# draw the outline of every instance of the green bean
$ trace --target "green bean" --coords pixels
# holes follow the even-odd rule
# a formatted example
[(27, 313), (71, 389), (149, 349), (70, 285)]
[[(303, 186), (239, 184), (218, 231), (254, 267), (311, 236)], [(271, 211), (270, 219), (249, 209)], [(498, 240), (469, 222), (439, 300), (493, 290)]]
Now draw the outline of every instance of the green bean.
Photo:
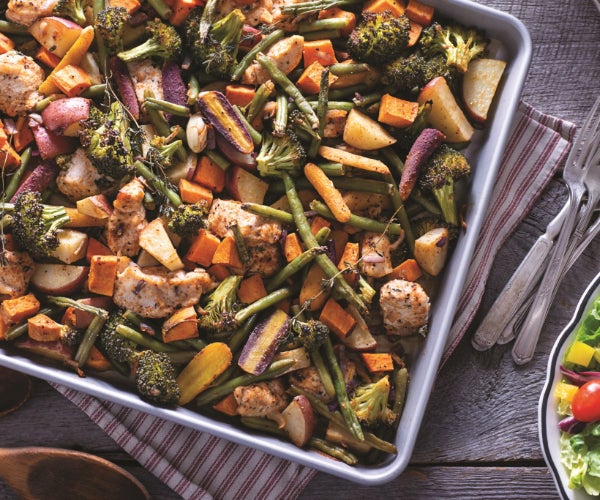
[(13, 173), (10, 178), (10, 180), (3, 193), (2, 198), (3, 201), (9, 201), (16, 192), (27, 169), (31, 156), (32, 151), (32, 147), (28, 146), (21, 154), (21, 162), (17, 169)]
[(292, 225), (294, 224), (294, 220), (293, 215), (288, 212), (266, 205), (259, 204), (255, 203), (247, 202), (241, 205), (242, 209), (257, 215), (271, 219), (276, 220), (285, 224)]
[[(349, 225), (363, 230), (380, 233), (386, 233), (397, 236), (402, 234), (403, 230), (402, 226), (399, 224), (391, 222), (387, 223), (365, 217), (352, 214), (346, 223)], [(327, 206), (324, 203), (314, 199), (310, 204), (310, 208), (326, 219), (336, 220), (334, 216)]]
[(304, 252), (292, 260), (277, 273), (269, 279), (266, 285), (267, 291), (271, 291), (282, 285), (285, 281), (298, 272), (314, 260), (316, 256), (325, 252), (326, 251), (325, 247), (317, 246), (304, 251)]
[(324, 69), (321, 74), (319, 98), (316, 110), (316, 115), (319, 122), (317, 130), (318, 134), (317, 137), (312, 140), (307, 154), (308, 158), (314, 158), (317, 154), (318, 149), (321, 143), (321, 139), (324, 133), (326, 122), (326, 113), (328, 108), (329, 78), (329, 69)]
[(240, 324), (247, 320), (251, 316), (272, 306), (283, 300), (291, 297), (293, 293), (291, 289), (286, 287), (276, 290), (261, 298), (237, 312), (234, 317), (236, 324)]
[(330, 72), (334, 75), (339, 76), (344, 75), (348, 75), (366, 72), (371, 70), (371, 67), (366, 63), (335, 63), (329, 66)]
[(331, 40), (334, 39), (340, 38), (343, 32), (339, 29), (333, 29), (329, 30), (325, 30), (309, 32), (303, 34), (304, 41), (311, 41), (327, 39)]
[[(319, 245), (312, 232), (296, 190), (294, 183), (289, 175), (284, 173), (282, 177), (286, 188), (286, 193), (295, 222), (298, 231), (302, 240), (307, 248), (313, 248)], [(336, 266), (326, 254), (321, 254), (316, 256), (316, 260), (327, 276), (332, 282), (340, 295), (354, 305), (363, 314), (366, 310), (366, 306), (361, 298), (358, 296), (339, 271)]]
[(231, 76), (231, 80), (234, 81), (239, 80), (245, 71), (255, 59), (258, 54), (265, 51), (282, 38), (285, 34), (283, 30), (275, 30), (263, 38), (251, 49), (245, 55), (234, 69)]
[(208, 149), (203, 152), (209, 159), (223, 170), (226, 171), (231, 165), (230, 161), (225, 157), (217, 151), (213, 149)]
[(94, 316), (94, 317), (84, 333), (82, 340), (78, 347), (77, 351), (74, 357), (75, 361), (79, 367), (84, 366), (88, 358), (92, 348), (99, 334), (104, 326), (106, 319), (99, 316)]
[(150, 97), (146, 97), (144, 102), (146, 107), (149, 107), (155, 109), (178, 116), (183, 117), (188, 117), (190, 114), (190, 109), (186, 106), (179, 105), (165, 100)]
[(277, 109), (273, 122), (273, 135), (278, 137), (282, 137), (285, 133), (287, 125), (288, 119), (288, 111), (289, 107), (288, 98), (286, 94), (279, 92), (276, 97)]
[(256, 58), (269, 74), (272, 79), (294, 100), (298, 108), (306, 117), (311, 127), (316, 130), (320, 124), (317, 116), (314, 111), (300, 91), (283, 72), (276, 65), (270, 58), (261, 53), (258, 53)]
[(302, 22), (298, 24), (298, 32), (301, 34), (323, 31), (324, 30), (340, 30), (348, 27), (349, 20), (345, 18), (326, 18), (324, 19), (319, 19), (309, 22)]

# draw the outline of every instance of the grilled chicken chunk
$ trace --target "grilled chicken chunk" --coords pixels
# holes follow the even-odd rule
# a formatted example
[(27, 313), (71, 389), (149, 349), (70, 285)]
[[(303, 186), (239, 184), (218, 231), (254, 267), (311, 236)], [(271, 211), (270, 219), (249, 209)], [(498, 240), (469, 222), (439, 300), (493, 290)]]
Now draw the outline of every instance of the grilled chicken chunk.
[(234, 390), (233, 395), (238, 405), (238, 413), (243, 416), (248, 416), (263, 417), (277, 413), (281, 411), (287, 406), (288, 402), (282, 382), (277, 379), (261, 382), (247, 386), (239, 386)]
[(399, 279), (395, 279), (388, 282), (381, 287), (380, 294), (380, 305), (383, 315), (383, 322), (388, 334), (399, 335), (403, 336), (417, 333), (419, 329), (427, 324), (430, 306), (429, 297), (420, 285), (417, 283)]
[(54, 9), (57, 3), (57, 0), (9, 0), (8, 3), (5, 15), (8, 20), (15, 23), (27, 26), (31, 26), (34, 22), (40, 18), (52, 15)]
[(20, 297), (26, 293), (30, 280), (35, 268), (35, 264), (27, 252), (13, 251), (4, 250), (0, 255), (0, 301)]
[(44, 81), (45, 75), (43, 70), (32, 58), (21, 53), (15, 50), (12, 50), (0, 55), (0, 107), (0, 111), (10, 116), (15, 116), (30, 112), (34, 107), (44, 96), (37, 90), (40, 84)]
[(106, 229), (107, 243), (109, 247), (115, 254), (119, 253), (126, 256), (133, 256), (137, 255), (140, 249), (139, 242), (139, 236), (144, 227), (147, 225), (145, 209), (143, 205), (144, 191), (144, 187), (142, 183), (139, 179), (135, 178), (120, 189), (113, 203), (114, 210), (109, 218)]
[[(277, 67), (286, 74), (290, 73), (299, 63), (302, 58), (304, 43), (304, 38), (298, 34), (283, 38), (268, 49), (265, 55), (274, 61)], [(270, 79), (269, 74), (258, 61), (254, 61), (246, 70), (242, 76), (241, 83), (255, 85), (259, 85)]]
[(101, 193), (102, 191), (96, 182), (103, 178), (103, 177), (93, 165), (82, 148), (78, 148), (73, 154), (67, 164), (59, 173), (56, 180), (58, 189), (66, 196), (73, 201), (77, 201), (81, 199)]
[(113, 301), (117, 306), (131, 310), (141, 316), (149, 318), (163, 318), (169, 316), (178, 308), (197, 304), (202, 294), (213, 287), (212, 279), (204, 269), (198, 268), (192, 271), (169, 271), (162, 266), (140, 267), (127, 259), (121, 259), (115, 282)]

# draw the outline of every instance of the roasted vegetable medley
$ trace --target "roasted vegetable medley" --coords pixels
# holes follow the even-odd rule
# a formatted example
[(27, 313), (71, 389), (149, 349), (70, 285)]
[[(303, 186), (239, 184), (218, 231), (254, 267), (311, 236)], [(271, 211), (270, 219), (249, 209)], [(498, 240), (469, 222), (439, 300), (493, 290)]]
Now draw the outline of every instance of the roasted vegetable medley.
[(0, 342), (15, 352), (29, 351), (36, 360), (62, 363), (85, 377), (118, 372), (146, 402), (169, 407), (179, 405), (282, 438), (349, 463), (376, 463), (396, 451), (393, 443), (410, 377), (410, 364), (428, 330), (430, 299), (457, 237), (466, 224), (461, 196), (473, 168), (463, 150), (486, 120), (506, 63), (490, 57), (485, 32), (438, 17), (433, 8), (416, 0), (274, 0), (12, 0), (0, 2), (0, 163), (2, 170), (0, 288)]

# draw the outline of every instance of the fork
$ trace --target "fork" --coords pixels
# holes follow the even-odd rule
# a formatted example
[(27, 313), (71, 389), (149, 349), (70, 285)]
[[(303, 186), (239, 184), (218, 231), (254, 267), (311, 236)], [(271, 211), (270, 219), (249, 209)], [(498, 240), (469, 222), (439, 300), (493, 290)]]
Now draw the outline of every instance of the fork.
[[(568, 202), (569, 210), (549, 262), (530, 309), (512, 350), (512, 356), (516, 364), (522, 365), (530, 361), (533, 357), (543, 324), (553, 300), (555, 291), (559, 283), (564, 259), (577, 222), (581, 204), (587, 189), (585, 182), (586, 176), (590, 175), (588, 182), (600, 176), (600, 167), (597, 163), (597, 151), (600, 144), (600, 96), (592, 108), (585, 123), (581, 129), (570, 153), (563, 171), (563, 178), (567, 184), (569, 195)], [(575, 239), (581, 239), (581, 236), (575, 235)]]

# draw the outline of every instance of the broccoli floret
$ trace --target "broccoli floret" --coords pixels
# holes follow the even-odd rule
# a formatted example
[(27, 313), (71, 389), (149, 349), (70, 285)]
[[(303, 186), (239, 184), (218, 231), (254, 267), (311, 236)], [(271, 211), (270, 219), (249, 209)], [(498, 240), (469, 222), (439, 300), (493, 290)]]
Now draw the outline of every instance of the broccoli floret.
[(400, 56), (408, 44), (410, 29), (410, 20), (404, 15), (396, 17), (387, 11), (375, 13), (371, 12), (363, 12), (361, 21), (353, 30), (348, 37), (347, 46), (348, 53), (353, 59), (366, 62), (375, 66), (380, 66)]
[(146, 154), (146, 161), (155, 167), (160, 167), (161, 170), (167, 170), (175, 165), (176, 161), (174, 157), (183, 143), (182, 139), (169, 142), (167, 137), (156, 135), (150, 142), (150, 146)]
[(64, 344), (69, 346), (74, 347), (78, 346), (82, 339), (83, 335), (81, 331), (68, 325), (62, 325), (59, 337), (60, 342)]
[(207, 203), (198, 202), (193, 204), (183, 204), (174, 209), (168, 216), (168, 228), (176, 234), (182, 237), (191, 236), (195, 236), (201, 228), (206, 227), (206, 217), (210, 208)]
[(123, 315), (123, 310), (113, 310), (98, 337), (98, 345), (102, 352), (117, 366), (123, 365), (131, 367), (135, 373), (135, 381), (138, 394), (143, 398), (154, 403), (164, 405), (172, 405), (178, 402), (180, 390), (176, 382), (174, 365), (166, 353), (159, 353), (149, 350), (139, 350), (137, 344), (119, 334), (117, 330), (118, 325), (134, 326)]
[(99, 346), (103, 353), (114, 363), (125, 363), (130, 364), (134, 362), (138, 355), (137, 345), (132, 341), (127, 339), (118, 333), (116, 329), (118, 325), (123, 324), (133, 326), (123, 316), (123, 310), (113, 310), (110, 315), (99, 334), (98, 338)]
[(111, 104), (106, 115), (96, 107), (92, 107), (89, 118), (81, 122), (82, 127), (79, 134), (80, 142), (85, 149), (88, 157), (99, 173), (114, 179), (119, 179), (134, 171), (131, 135), (127, 113), (119, 102), (115, 101)]
[(148, 58), (157, 58), (163, 61), (169, 61), (178, 59), (182, 51), (182, 41), (180, 35), (174, 27), (157, 19), (148, 22), (146, 26), (146, 31), (151, 35), (148, 39), (140, 45), (124, 51), (119, 52), (117, 55), (120, 59), (126, 62)]
[(277, 137), (270, 133), (264, 134), (260, 150), (256, 158), (258, 171), (261, 176), (278, 176), (284, 171), (292, 175), (298, 174), (303, 166), (306, 158), (306, 153), (297, 136), (293, 132), (288, 132), (284, 137)]
[(467, 158), (461, 153), (452, 148), (446, 144), (441, 144), (424, 166), (419, 176), (419, 186), (424, 190), (431, 192), (440, 206), (444, 220), (449, 224), (454, 225), (458, 225), (458, 214), (455, 201), (455, 194), (454, 185), (455, 181), (470, 174), (471, 168)]
[(293, 128), (297, 136), (308, 141), (315, 140), (320, 140), (320, 137), (318, 133), (311, 125), (308, 121), (305, 114), (297, 109), (293, 109), (289, 114), (288, 121), (289, 125)]
[(40, 193), (32, 191), (25, 191), (18, 195), (14, 204), (8, 203), (0, 204), (1, 213), (10, 215), (12, 219), (12, 233), (16, 244), (20, 249), (25, 250), (35, 259), (41, 259), (49, 257), (59, 244), (58, 230), (70, 220), (63, 206), (52, 206), (42, 204), (42, 198)]
[(96, 17), (95, 30), (103, 41), (109, 55), (115, 55), (123, 50), (123, 36), (125, 28), (129, 22), (130, 16), (124, 7), (108, 7), (98, 12)]
[(214, 291), (212, 291), (208, 298), (207, 303), (203, 305), (199, 313), (198, 325), (200, 329), (210, 332), (221, 332), (230, 330), (236, 327), (234, 317), (237, 307), (237, 291), (242, 277), (237, 275), (231, 275), (223, 280)]
[(457, 24), (443, 26), (435, 21), (433, 24), (424, 29), (419, 39), (418, 46), (426, 57), (433, 57), (439, 54), (446, 58), (446, 65), (456, 67), (459, 72), (465, 73), (471, 60), (484, 54), (487, 48), (489, 41), (480, 30), (474, 28), (470, 28)]
[(168, 355), (164, 353), (159, 353), (149, 350), (145, 350), (140, 353), (138, 357), (135, 372), (135, 381), (138, 392), (142, 398), (156, 404), (165, 405), (174, 405), (179, 401), (180, 393), (180, 389), (176, 381), (176, 376), (174, 367)]
[(286, 339), (286, 343), (299, 344), (303, 346), (307, 351), (311, 352), (320, 347), (327, 339), (330, 333), (329, 329), (325, 324), (318, 320), (310, 319), (306, 321), (302, 321), (298, 319), (293, 319), (290, 323), (289, 331)]
[(434, 57), (424, 57), (420, 51), (418, 51), (406, 56), (402, 56), (385, 65), (382, 81), (387, 85), (393, 85), (400, 92), (416, 92), (437, 76), (441, 76), (445, 77), (451, 87), (456, 85), (457, 77), (455, 68), (448, 66), (444, 57), (439, 55)]
[(361, 422), (372, 427), (379, 424), (390, 425), (396, 420), (397, 416), (388, 406), (388, 401), (390, 393), (390, 387), (389, 376), (387, 375), (375, 382), (360, 386), (356, 389), (350, 401), (350, 405)]
[(82, 26), (86, 24), (87, 22), (84, 9), (87, 4), (86, 0), (58, 0), (53, 10), (53, 14), (57, 16), (70, 18), (78, 24)]
[(236, 9), (211, 25), (206, 36), (204, 36), (201, 28), (202, 22), (203, 9), (195, 9), (187, 19), (185, 27), (185, 35), (186, 43), (191, 52), (192, 62), (199, 67), (203, 68), (206, 74), (219, 78), (228, 79), (237, 63), (237, 54), (242, 34), (245, 17), (240, 9)]

